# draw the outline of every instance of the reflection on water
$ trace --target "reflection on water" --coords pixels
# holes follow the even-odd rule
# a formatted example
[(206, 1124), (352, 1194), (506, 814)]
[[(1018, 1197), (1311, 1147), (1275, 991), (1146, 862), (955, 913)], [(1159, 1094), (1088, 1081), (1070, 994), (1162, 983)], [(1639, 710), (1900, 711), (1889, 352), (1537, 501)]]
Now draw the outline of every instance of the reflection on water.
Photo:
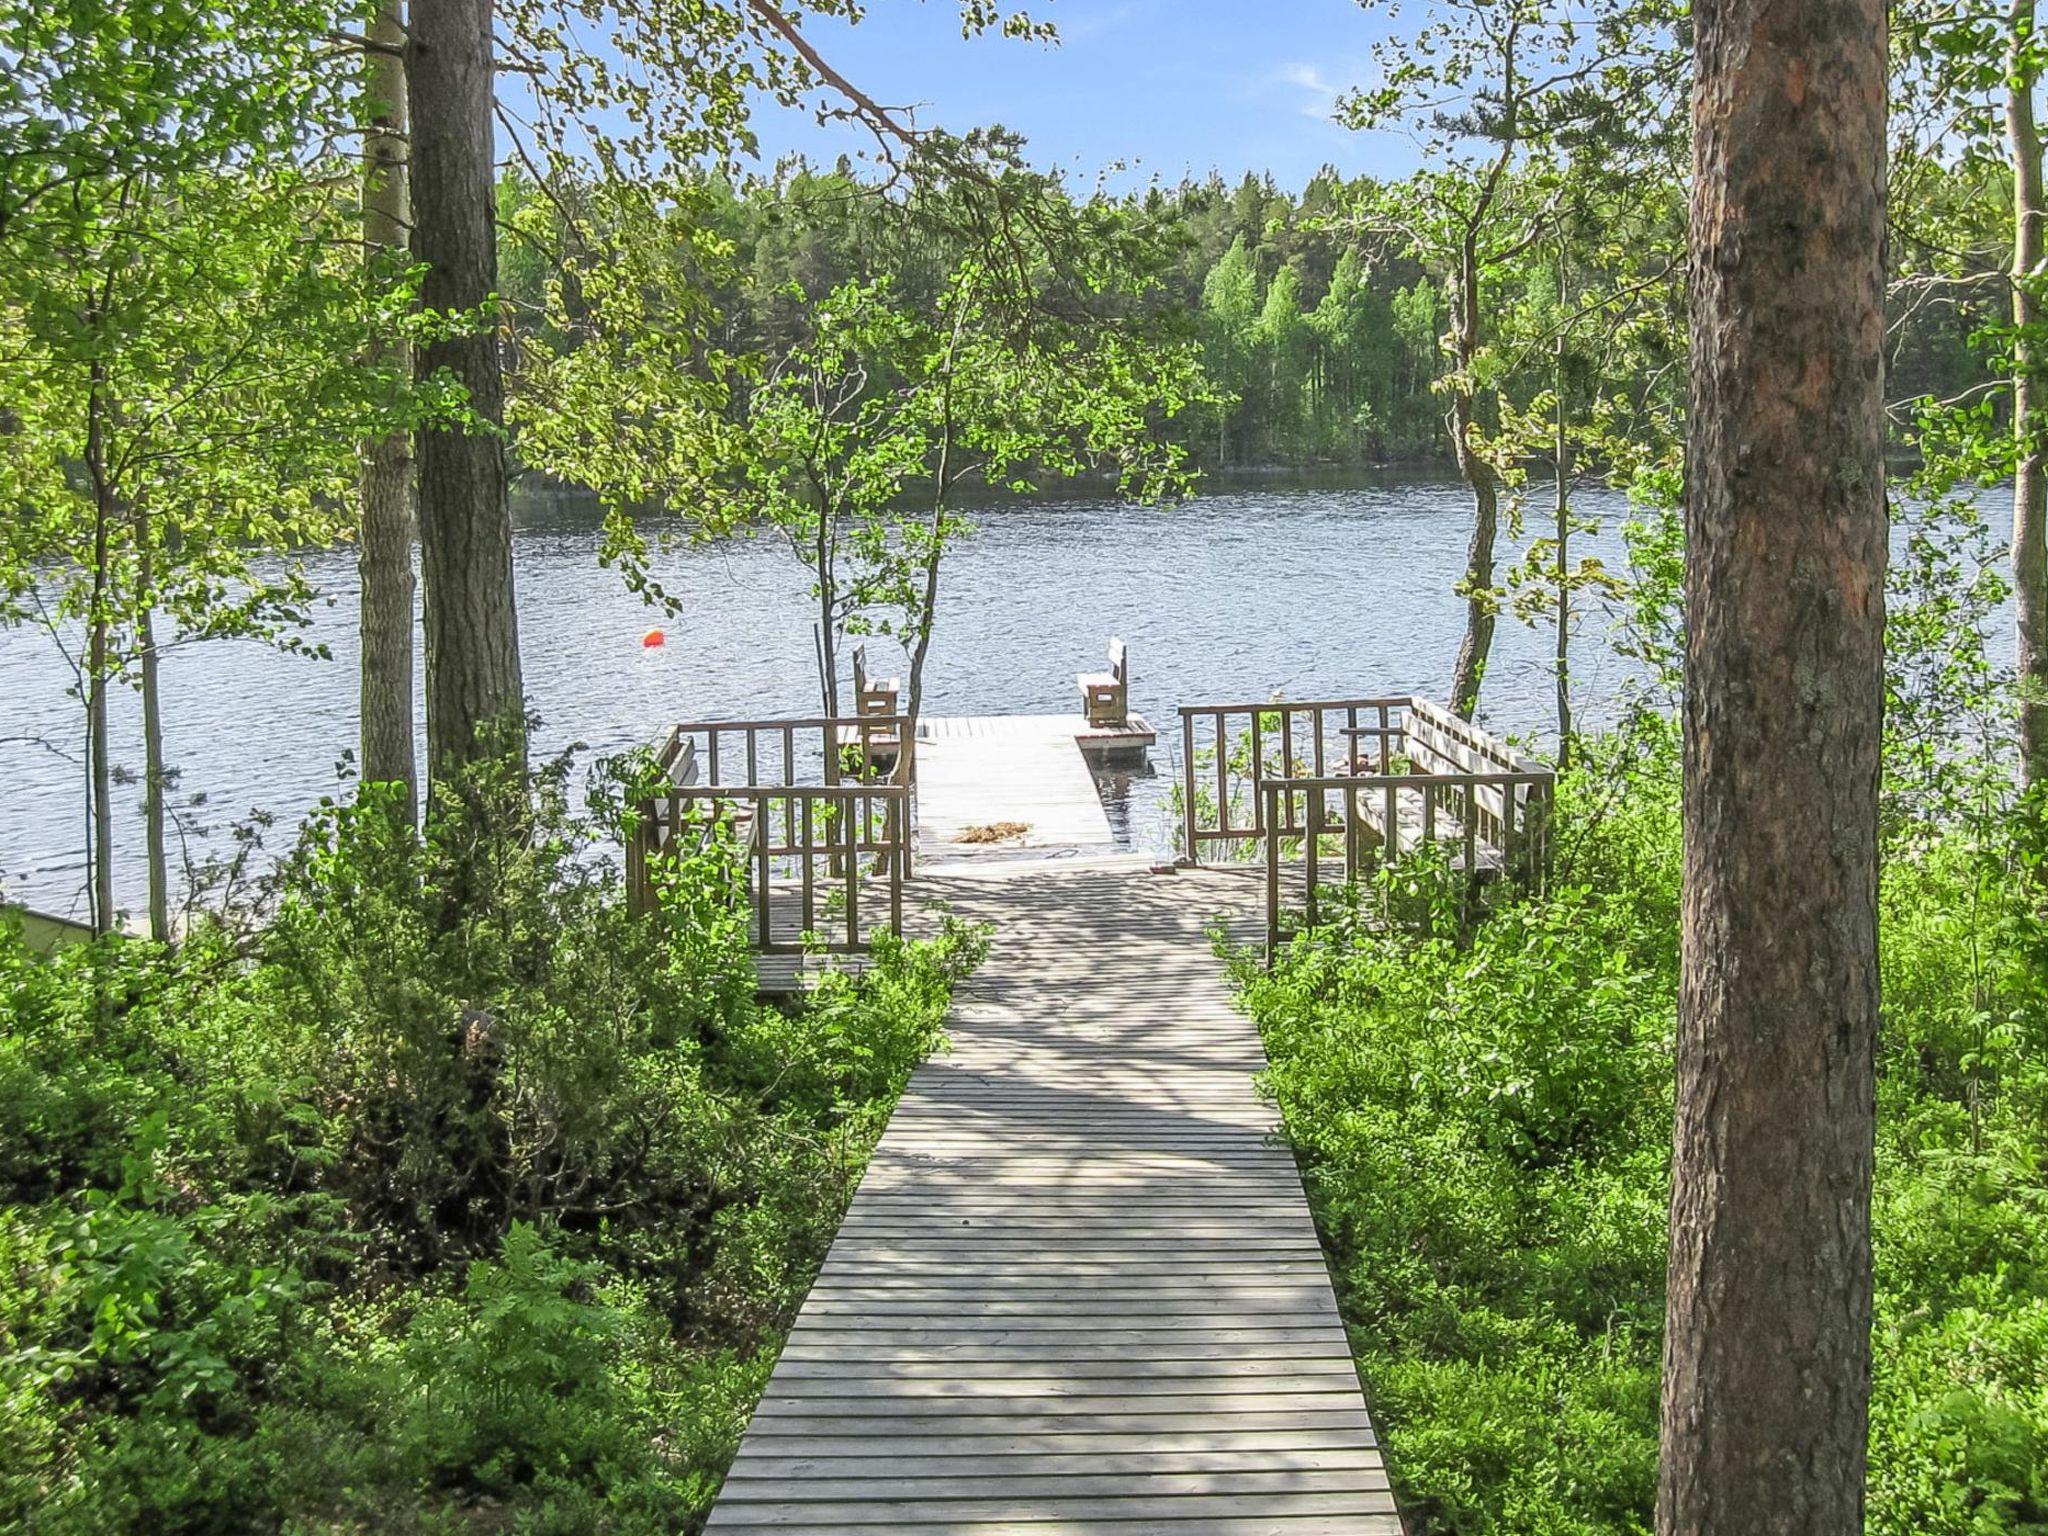
[[(1153, 775), (1112, 772), (1104, 784), (1112, 824), (1137, 847), (1167, 847), (1165, 815), (1183, 702), (1444, 692), (1464, 617), (1454, 590), (1468, 539), (1468, 501), (1454, 483), (1387, 478), (1222, 489), (1187, 507), (1162, 511), (1068, 497), (989, 506), (950, 566), (928, 676), (932, 713), (1072, 712), (1076, 672), (1096, 669), (1111, 633), (1129, 643), (1133, 705), (1160, 733)], [(641, 648), (650, 613), (596, 562), (596, 518), (582, 498), (554, 497), (523, 505), (516, 545), (523, 663), (530, 698), (543, 723), (536, 747), (613, 751), (650, 739), (665, 721), (815, 713), (817, 690), (805, 577), (780, 541), (769, 536), (677, 548), (657, 557), (657, 575), (681, 605), (662, 649)], [(337, 551), (310, 562), (322, 598), (309, 639), (331, 648), (331, 661), (281, 655), (254, 643), (222, 642), (174, 649), (164, 663), (167, 747), (185, 794), (206, 797), (197, 819), (219, 826), (259, 806), (290, 822), (336, 785), (335, 765), (354, 746), (357, 656), (352, 555)], [(46, 634), (0, 630), (0, 877), (11, 895), (62, 911), (78, 908), (84, 800), (75, 758), (82, 725), (65, 666)], [(1541, 731), (1551, 712), (1550, 638), (1503, 617), (1486, 686), (1488, 719), (1507, 731)], [(1597, 721), (1623, 673), (1599, 644), (1604, 621), (1591, 618), (1575, 673), (1587, 718)], [(118, 851), (123, 894), (140, 905), (140, 789), (117, 791), (125, 819)], [(135, 699), (116, 697), (116, 756), (132, 771), (141, 759)], [(1618, 498), (1587, 497), (1609, 526), (1577, 546), (1619, 563)], [(878, 670), (901, 671), (885, 640), (869, 640)]]
[[(1112, 833), (1120, 845), (1164, 854), (1171, 849), (1171, 829), (1162, 821), (1169, 805), (1170, 786), (1160, 786), (1157, 761), (1151, 758), (1137, 765), (1127, 761), (1091, 763), (1093, 774)], [(1148, 813), (1156, 813), (1148, 823)]]

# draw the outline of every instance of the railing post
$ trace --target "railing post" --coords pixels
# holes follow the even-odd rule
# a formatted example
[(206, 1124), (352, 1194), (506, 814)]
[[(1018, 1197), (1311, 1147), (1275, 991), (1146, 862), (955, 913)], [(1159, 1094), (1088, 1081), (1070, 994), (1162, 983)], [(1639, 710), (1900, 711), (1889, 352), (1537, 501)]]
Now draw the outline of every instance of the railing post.
[[(1322, 795), (1319, 783), (1315, 788), (1304, 790), (1304, 847), (1306, 887), (1305, 913), (1307, 925), (1311, 928), (1319, 926), (1320, 844), (1321, 829)], [(1291, 814), (1293, 791), (1291, 787), (1286, 792)], [(1277, 843), (1278, 833), (1276, 829), (1268, 834)]]
[(1504, 782), (1499, 786), (1501, 803), (1503, 876), (1511, 880), (1518, 879), (1517, 868), (1520, 855), (1518, 831), (1516, 820), (1516, 785)]
[(634, 916), (645, 916), (648, 910), (645, 887), (647, 859), (645, 845), (651, 802), (641, 801), (633, 806), (635, 825), (625, 849), (625, 874), (628, 912)]
[(1356, 888), (1363, 862), (1363, 837), (1358, 809), (1358, 787), (1354, 784), (1347, 784), (1343, 790), (1344, 802), (1343, 834), (1347, 885)]
[(1251, 831), (1255, 834), (1266, 829), (1266, 802), (1256, 787), (1266, 775), (1266, 717), (1259, 711), (1251, 711)]
[[(1218, 829), (1227, 844), (1232, 830), (1228, 785), (1228, 760), (1227, 717), (1223, 711), (1217, 711), (1215, 717), (1216, 742), (1215, 747), (1217, 791), (1217, 817)], [(1254, 816), (1263, 815), (1263, 809), (1255, 804)]]
[[(900, 835), (890, 839), (890, 884), (891, 932), (900, 939), (903, 933), (903, 885), (908, 854), (907, 839)], [(907, 823), (908, 791), (906, 787), (899, 795), (891, 797), (891, 805), (898, 828)]]
[[(848, 825), (847, 847), (844, 856), (848, 942), (849, 949), (857, 949), (859, 945), (859, 924), (858, 901), (861, 856), (860, 852), (859, 819), (857, 814), (846, 818)], [(848, 806), (853, 809), (857, 801)]]
[[(1265, 965), (1269, 972), (1274, 966), (1278, 948), (1280, 915), (1280, 863), (1277, 831), (1273, 830), (1278, 820), (1269, 804), (1262, 804), (1262, 812), (1269, 830), (1264, 840), (1266, 867), (1266, 926)], [(1263, 802), (1270, 800), (1273, 790), (1270, 784), (1259, 784), (1257, 792)]]
[(772, 914), (772, 869), (769, 851), (769, 830), (772, 807), (756, 796), (749, 828), (751, 848), (757, 874), (755, 896), (759, 936), (758, 945), (763, 953), (771, 952), (773, 947)]
[(801, 921), (800, 936), (808, 936), (816, 929), (814, 806), (812, 796), (799, 794), (792, 797), (792, 803), (799, 807), (800, 822), (799, 855), (801, 862)]

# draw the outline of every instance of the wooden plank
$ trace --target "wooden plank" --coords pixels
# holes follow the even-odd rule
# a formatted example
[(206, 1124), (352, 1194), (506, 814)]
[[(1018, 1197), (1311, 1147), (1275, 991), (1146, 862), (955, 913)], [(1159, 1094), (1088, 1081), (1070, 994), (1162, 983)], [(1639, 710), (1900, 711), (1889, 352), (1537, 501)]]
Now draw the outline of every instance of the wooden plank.
[(990, 1361), (859, 1362), (792, 1360), (783, 1372), (777, 1388), (795, 1401), (857, 1397), (891, 1402), (1001, 1398), (1012, 1403), (1045, 1398), (1088, 1398), (1263, 1397), (1344, 1393), (1355, 1389), (1355, 1372), (1346, 1362), (1327, 1358), (1306, 1360), (1074, 1360), (1056, 1350), (1055, 1358)]
[(767, 1434), (752, 1438), (734, 1465), (734, 1475), (762, 1475), (760, 1467), (782, 1468), (801, 1461), (839, 1465), (836, 1470), (872, 1464), (870, 1458), (886, 1454), (894, 1464), (942, 1466), (960, 1461), (999, 1463), (1026, 1456), (1056, 1467), (1077, 1456), (1108, 1470), (1123, 1464), (1197, 1467), (1234, 1464), (1239, 1457), (1252, 1465), (1314, 1465), (1377, 1449), (1377, 1438), (1370, 1429), (1332, 1427), (1319, 1430), (1218, 1428), (1154, 1429), (1144, 1432), (1104, 1432), (1091, 1427), (1083, 1432), (937, 1435), (920, 1440), (915, 1456), (905, 1456), (894, 1435), (843, 1434), (797, 1438)]
[(1324, 1434), (1372, 1432), (1361, 1404), (1325, 1401), (1322, 1406), (1300, 1405), (1274, 1412), (1237, 1404), (1227, 1418), (1166, 1399), (1145, 1410), (1109, 1410), (1070, 1401), (1050, 1400), (1017, 1412), (988, 1412), (985, 1405), (952, 1409), (940, 1415), (886, 1413), (850, 1415), (815, 1408), (756, 1416), (748, 1431), (745, 1449), (758, 1440), (803, 1440), (826, 1436), (862, 1436), (892, 1442), (896, 1452), (915, 1449), (934, 1437), (1005, 1437), (1042, 1434), (1158, 1437), (1228, 1433), (1286, 1434), (1299, 1437), (1303, 1443), (1321, 1444)]
[[(1218, 906), (1242, 926), (1262, 893), (1254, 882), (1117, 871), (1001, 870), (919, 882), (962, 915), (996, 924), (992, 961), (962, 992), (948, 1025), (952, 1050), (919, 1070), (899, 1104), (757, 1410), (708, 1530), (971, 1532), (976, 1536), (1146, 1533), (1395, 1536), (1385, 1473), (1293, 1160), (1251, 1082), (1264, 1061), (1253, 1026), (1237, 1012), (1203, 929)], [(976, 739), (972, 723), (937, 730), (925, 746)]]
[(1218, 1495), (1299, 1494), (1311, 1483), (1317, 1492), (1385, 1492), (1388, 1478), (1382, 1467), (1339, 1462), (1304, 1468), (1238, 1468), (1202, 1471), (1147, 1469), (1142, 1473), (1094, 1473), (1078, 1470), (1040, 1471), (983, 1471), (965, 1474), (913, 1474), (893, 1464), (885, 1474), (879, 1465), (869, 1465), (866, 1476), (811, 1471), (790, 1480), (746, 1478), (728, 1481), (723, 1497), (732, 1502), (780, 1503), (798, 1500), (925, 1502), (937, 1500), (1074, 1500), (1088, 1498), (1128, 1498), (1133, 1481), (1141, 1476), (1147, 1499)]
[[(1056, 1526), (1035, 1518), (1022, 1521), (986, 1518), (921, 1518), (898, 1527), (917, 1536), (1403, 1536), (1398, 1515), (1352, 1516), (1313, 1516), (1197, 1517), (1181, 1515), (1166, 1519), (1134, 1519), (1126, 1517), (1061, 1519)], [(843, 1528), (821, 1514), (802, 1514), (776, 1528), (816, 1536), (834, 1536)]]
[[(721, 1528), (777, 1527), (818, 1522), (837, 1527), (882, 1526), (913, 1528), (920, 1523), (975, 1520), (1038, 1521), (1050, 1524), (1094, 1519), (1127, 1522), (1138, 1520), (1182, 1521), (1196, 1514), (1267, 1518), (1283, 1514), (1345, 1516), (1394, 1513), (1391, 1494), (1379, 1491), (1343, 1489), (1336, 1491), (1267, 1491), (1253, 1494), (1139, 1495), (1070, 1498), (1057, 1496), (956, 1497), (909, 1500), (901, 1496), (809, 1501), (798, 1496), (770, 1503), (721, 1499), (718, 1508)], [(800, 1483), (788, 1486), (799, 1493)]]
[(1140, 1392), (1121, 1390), (1118, 1383), (1103, 1391), (951, 1395), (871, 1390), (854, 1394), (797, 1395), (779, 1383), (756, 1409), (755, 1423), (787, 1418), (813, 1419), (823, 1416), (844, 1424), (864, 1419), (923, 1420), (929, 1425), (948, 1425), (967, 1413), (984, 1419), (1031, 1418), (1062, 1413), (1077, 1421), (1124, 1414), (1167, 1413), (1213, 1417), (1256, 1413), (1309, 1416), (1324, 1412), (1349, 1418), (1360, 1398), (1355, 1382), (1329, 1381), (1316, 1388), (1291, 1387), (1283, 1391), (1230, 1390), (1230, 1383), (1210, 1383), (1208, 1391)]
[[(1049, 1478), (1116, 1476), (1121, 1479), (1188, 1474), (1330, 1469), (1363, 1471), (1385, 1481), (1369, 1436), (1355, 1436), (1353, 1445), (1307, 1448), (1278, 1444), (1238, 1449), (1137, 1447), (1123, 1452), (1105, 1451), (1089, 1436), (1021, 1437), (1008, 1441), (966, 1439), (950, 1442), (958, 1446), (1001, 1447), (890, 1457), (891, 1473), (906, 1480), (967, 1477), (982, 1479), (1016, 1475), (1022, 1466), (1032, 1475)], [(871, 1442), (855, 1440), (840, 1455), (809, 1451), (791, 1454), (753, 1453), (735, 1463), (726, 1486), (804, 1478), (871, 1478), (876, 1466)]]
[(1004, 1332), (945, 1335), (921, 1330), (854, 1330), (838, 1333), (817, 1330), (791, 1341), (782, 1352), (783, 1361), (837, 1363), (856, 1353), (866, 1363), (885, 1369), (935, 1367), (966, 1372), (979, 1365), (1002, 1363), (1005, 1370), (1056, 1359), (1060, 1369), (1078, 1370), (1102, 1362), (1113, 1362), (1130, 1369), (1163, 1367), (1179, 1362), (1221, 1361), (1227, 1370), (1239, 1362), (1318, 1361), (1346, 1347), (1343, 1337), (1316, 1326), (1287, 1329), (1280, 1338), (1246, 1336), (1244, 1332), (1226, 1342), (1200, 1342), (1201, 1336), (1159, 1338), (1133, 1330), (1111, 1330), (1095, 1335), (1068, 1330), (1029, 1334)]
[(953, 1328), (897, 1319), (850, 1319), (821, 1316), (791, 1334), (787, 1347), (791, 1358), (816, 1357), (823, 1351), (872, 1351), (882, 1358), (1002, 1357), (1010, 1352), (1063, 1348), (1079, 1355), (1101, 1352), (1107, 1358), (1119, 1350), (1158, 1359), (1214, 1357), (1231, 1358), (1240, 1353), (1278, 1352), (1308, 1345), (1343, 1358), (1346, 1338), (1341, 1328), (1311, 1317), (1290, 1317), (1272, 1322), (1156, 1320), (1150, 1323), (1102, 1323), (1087, 1317), (1050, 1321), (964, 1320)]

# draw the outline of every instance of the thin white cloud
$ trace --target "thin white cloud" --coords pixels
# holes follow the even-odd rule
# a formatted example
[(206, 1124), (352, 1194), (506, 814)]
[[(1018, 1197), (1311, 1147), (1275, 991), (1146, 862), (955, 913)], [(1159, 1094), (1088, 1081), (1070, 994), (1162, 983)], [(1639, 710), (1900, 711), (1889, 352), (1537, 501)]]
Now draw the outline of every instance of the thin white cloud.
[(1063, 16), (1051, 16), (1058, 28), (1062, 42), (1070, 45), (1087, 43), (1125, 27), (1135, 15), (1139, 7), (1130, 0), (1125, 3), (1115, 4), (1105, 9), (1070, 20)]
[(1331, 81), (1319, 66), (1307, 63), (1293, 63), (1284, 66), (1277, 72), (1274, 83), (1294, 89), (1302, 96), (1297, 106), (1302, 115), (1321, 121), (1328, 121), (1333, 117), (1342, 86)]

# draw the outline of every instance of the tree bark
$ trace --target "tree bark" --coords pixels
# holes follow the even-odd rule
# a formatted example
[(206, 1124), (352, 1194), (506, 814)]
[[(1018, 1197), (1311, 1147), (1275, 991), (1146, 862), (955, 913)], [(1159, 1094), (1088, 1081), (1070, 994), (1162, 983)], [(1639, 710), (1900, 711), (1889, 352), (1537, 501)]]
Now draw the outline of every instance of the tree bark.
[(1571, 469), (1565, 398), (1565, 343), (1561, 336), (1556, 344), (1556, 391), (1554, 456), (1557, 605), (1554, 645), (1556, 708), (1559, 740), (1558, 765), (1568, 770), (1572, 763), (1573, 733), (1569, 679), (1569, 649), (1572, 587), (1569, 553), (1571, 528), (1569, 488)]
[(954, 467), (954, 439), (956, 434), (954, 396), (959, 354), (965, 330), (970, 294), (961, 294), (943, 363), (939, 438), (920, 599), (911, 629), (913, 638), (910, 650), (904, 749), (897, 764), (899, 781), (911, 782), (916, 734), (922, 711), (924, 673), (934, 632)]
[(942, 490), (933, 508), (929, 526), (930, 540), (923, 568), (920, 610), (912, 629), (905, 711), (904, 735), (907, 746), (899, 764), (899, 779), (909, 782), (914, 745), (923, 707), (924, 675), (936, 623), (936, 607), (939, 600), (945, 514), (945, 495)]
[(1498, 526), (1498, 490), (1490, 467), (1472, 447), (1470, 437), (1477, 420), (1477, 403), (1466, 379), (1480, 348), (1480, 278), (1473, 236), (1468, 235), (1461, 258), (1454, 296), (1453, 351), (1460, 378), (1453, 387), (1448, 421), (1456, 462), (1471, 491), (1474, 504), (1474, 524), (1463, 585), (1467, 601), (1466, 628), (1455, 665), (1450, 699), (1455, 713), (1468, 720), (1474, 717), (1497, 618), (1495, 583), (1495, 548)]
[[(417, 772), (413, 706), (414, 610), (412, 459), (408, 434), (399, 429), (367, 439), (360, 448), (358, 565), (360, 582), (360, 765), (363, 781), (402, 784), (406, 820), (417, 818)], [(364, 151), (362, 225), (366, 264), (380, 270), (407, 247), (406, 135), (408, 128), (406, 71), (401, 54), (406, 38), (401, 0), (383, 0), (369, 22), (365, 72), (371, 115)], [(373, 334), (364, 352), (367, 368), (404, 370), (410, 363), (409, 346), (402, 338)]]
[(1705, 0), (1696, 8), (1695, 177), (1691, 219), (1692, 377), (1687, 510), (1684, 896), (1678, 1066), (1658, 1527), (1663, 1536), (1834, 1536), (1863, 1529), (1870, 1357), (1870, 1202), (1877, 1005), (1876, 856), (1886, 522), (1882, 451), (1886, 44), (1883, 0)]
[(90, 905), (94, 935), (104, 936), (115, 931), (117, 908), (114, 888), (112, 775), (107, 690), (111, 679), (112, 535), (118, 510), (107, 466), (105, 410), (106, 367), (96, 359), (91, 365), (87, 412), (86, 470), (94, 493), (93, 561), (85, 677), (91, 814)]
[(827, 719), (840, 718), (837, 663), (839, 651), (839, 597), (834, 572), (835, 516), (830, 498), (819, 491), (818, 526), (813, 546), (817, 572), (818, 635), (822, 705)]
[[(90, 904), (94, 934), (102, 936), (113, 932), (118, 921), (114, 887), (112, 778), (107, 691), (110, 680), (109, 619), (97, 612), (90, 623), (87, 670), (88, 749), (90, 762), (92, 848)], [(105, 570), (105, 534), (97, 535), (99, 569)]]
[(467, 429), (434, 425), (419, 432), (417, 442), (418, 506), (424, 603), (428, 776), (434, 782), (499, 751), (524, 762), (523, 692), (518, 644), (503, 418), (503, 377), (495, 319), (484, 313), (497, 282), (493, 138), (492, 0), (435, 0), (414, 9), (407, 55), (411, 117), (412, 251), (425, 268), (421, 296), (425, 308), (476, 320), (467, 333), (441, 336), (418, 349), (417, 372), (422, 379), (445, 371), (465, 389), (472, 420)]
[(2038, 331), (2045, 317), (2038, 285), (2043, 279), (2043, 238), (2048, 215), (2043, 189), (2043, 145), (2033, 103), (2038, 74), (2031, 60), (2036, 18), (2036, 0), (2013, 0), (2008, 23), (2006, 122), (2013, 176), (2015, 241), (2012, 269), (2012, 317), (2015, 325), (2013, 419), (2016, 450), (2012, 552), (2017, 618), (2017, 675), (2020, 691), (2022, 771), (2029, 787), (2048, 783), (2048, 426), (2042, 419), (2048, 385)]
[(910, 783), (915, 739), (923, 707), (924, 675), (935, 627), (948, 509), (952, 429), (949, 404), (938, 462), (934, 499), (927, 527), (929, 543), (925, 552), (919, 607), (911, 627), (904, 732), (906, 746), (899, 760), (898, 777), (901, 782)]
[(171, 943), (170, 900), (166, 835), (166, 791), (167, 781), (161, 712), (160, 661), (154, 626), (155, 607), (153, 530), (145, 502), (138, 500), (133, 521), (136, 546), (136, 633), (139, 658), (144, 740), (144, 798), (148, 904), (151, 935), (160, 942)]

